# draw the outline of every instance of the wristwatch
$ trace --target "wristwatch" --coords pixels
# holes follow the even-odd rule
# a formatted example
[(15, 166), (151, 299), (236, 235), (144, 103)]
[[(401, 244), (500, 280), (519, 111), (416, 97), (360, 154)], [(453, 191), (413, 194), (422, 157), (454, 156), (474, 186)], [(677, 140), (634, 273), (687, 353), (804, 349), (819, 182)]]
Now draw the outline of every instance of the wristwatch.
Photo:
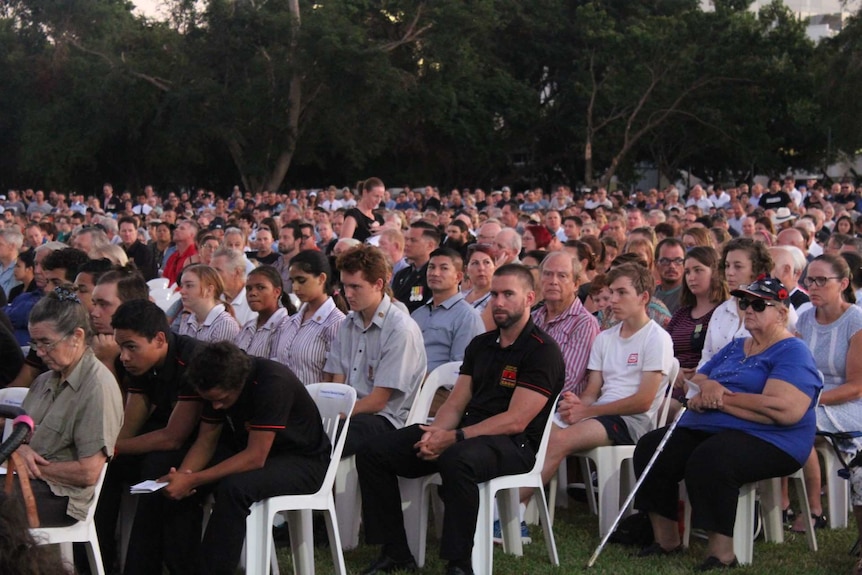
[(465, 438), (464, 432), (463, 429), (459, 428), (455, 430), (455, 436), (456, 442), (460, 442), (464, 440)]

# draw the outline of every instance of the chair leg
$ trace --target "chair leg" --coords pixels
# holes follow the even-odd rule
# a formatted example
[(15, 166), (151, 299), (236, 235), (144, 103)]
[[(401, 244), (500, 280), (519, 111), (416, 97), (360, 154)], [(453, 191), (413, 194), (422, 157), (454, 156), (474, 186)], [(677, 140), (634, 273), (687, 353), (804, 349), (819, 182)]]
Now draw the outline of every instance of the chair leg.
[(335, 502), (337, 518), (339, 525), (339, 530), (343, 538), (342, 544), (344, 549), (352, 549), (357, 547), (359, 543), (359, 531), (361, 516), (361, 498), (359, 493), (358, 476), (354, 455), (341, 460), (337, 472), (335, 484)]
[(598, 508), (600, 535), (603, 536), (609, 532), (615, 518), (619, 512), (620, 494), (620, 462), (613, 458), (605, 456), (603, 450), (597, 450), (596, 466), (599, 489), (599, 503)]
[(251, 506), (249, 515), (246, 521), (245, 571), (250, 575), (265, 573), (265, 567), (268, 563), (267, 559), (270, 535), (266, 523), (267, 514), (264, 502), (256, 502)]
[(781, 494), (781, 478), (772, 478), (760, 482), (760, 495), (761, 511), (763, 519), (763, 525), (765, 540), (769, 542), (778, 543), (784, 543), (784, 531), (782, 515)]
[(810, 506), (808, 501), (804, 478), (801, 469), (798, 472), (790, 476), (790, 481), (793, 481), (799, 498), (799, 503), (802, 515), (805, 519), (803, 522), (806, 528), (806, 538), (810, 550), (815, 552), (819, 549), (816, 538), (815, 529), (811, 524), (810, 518), (811, 514)]
[[(506, 489), (498, 492), (496, 499), (499, 512), (501, 528), (503, 539), (503, 548), (505, 553), (521, 556), (523, 553), (523, 545), (521, 539), (520, 517), (519, 510), (518, 489)], [(495, 498), (492, 494), (491, 501), (493, 502)]]
[(479, 484), (479, 509), (472, 553), (472, 564), (475, 571), (488, 575), (492, 575), (493, 569), (493, 512), (494, 498), (485, 484)]
[(96, 535), (94, 526), (92, 527), (89, 540), (85, 543), (91, 572), (97, 575), (106, 575), (102, 561), (100, 548), (97, 535)]
[(753, 517), (755, 505), (756, 483), (752, 483), (741, 486), (740, 493), (737, 503), (737, 509), (733, 540), (733, 549), (738, 561), (742, 565), (746, 565), (751, 563), (753, 559)]
[(538, 510), (542, 530), (551, 563), (556, 566), (559, 566), (559, 559), (552, 528), (552, 522), (550, 513), (543, 489), (539, 487), (534, 489), (533, 500)]
[(427, 510), (428, 504), (425, 491), (423, 478), (399, 478), (399, 489), (401, 496), (404, 525), (409, 547), (418, 567), (424, 567), (428, 514)]
[(815, 449), (822, 458), (824, 463), (822, 476), (826, 478), (827, 483), (828, 513), (829, 524), (831, 529), (847, 528), (848, 524), (849, 500), (849, 482), (838, 476), (839, 462), (830, 445), (824, 445)]
[(287, 511), (289, 529), (294, 569), (294, 573), (298, 575), (314, 575), (315, 570), (313, 545), (312, 510), (303, 509)]
[(344, 561), (343, 552), (334, 504), (332, 501), (329, 509), (324, 510), (326, 524), (334, 567), (336, 575), (347, 575), (346, 565)]
[(587, 500), (590, 510), (593, 515), (598, 515), (599, 513), (598, 498), (592, 480), (592, 476), (590, 466), (590, 459), (586, 457), (580, 457), (582, 475), (584, 483)]

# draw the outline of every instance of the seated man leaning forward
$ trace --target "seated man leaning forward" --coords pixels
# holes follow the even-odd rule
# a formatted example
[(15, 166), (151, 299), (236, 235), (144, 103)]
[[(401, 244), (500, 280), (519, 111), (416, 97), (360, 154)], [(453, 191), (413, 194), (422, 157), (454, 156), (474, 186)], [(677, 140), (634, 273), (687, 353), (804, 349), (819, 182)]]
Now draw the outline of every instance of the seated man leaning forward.
[(337, 262), (344, 294), (351, 311), (341, 324), (324, 366), (324, 380), (348, 384), (356, 390), (358, 398), (353, 411), (343, 453), (344, 457), (355, 454), (365, 442), (380, 434), (403, 426), (416, 393), (425, 376), (427, 361), (422, 335), (416, 322), (394, 304), (385, 291), (389, 266), (383, 254), (377, 247), (363, 245), (351, 249), (339, 256)]
[(252, 503), (274, 496), (313, 493), (320, 488), (329, 462), (330, 442), (324, 430), (318, 409), (303, 385), (287, 367), (269, 360), (248, 356), (231, 342), (218, 342), (203, 345), (190, 361), (185, 375), (205, 402), (198, 435), (179, 468), (159, 479), (170, 483), (162, 490), (169, 498), (180, 499), (193, 495), (198, 487), (217, 482), (214, 507), (201, 544), (197, 573), (233, 575), (238, 565), (246, 532), (246, 520)]
[(94, 504), (95, 486), (120, 431), (123, 410), (120, 391), (111, 373), (95, 356), (87, 344), (92, 334), (86, 309), (69, 289), (60, 287), (45, 295), (32, 309), (29, 320), (30, 344), (50, 370), (33, 381), (22, 407), (37, 424), (29, 445), (22, 445), (18, 450), (26, 465), (34, 495), (42, 527), (62, 526), (85, 520), (90, 506)]
[(520, 264), (508, 264), (496, 269), (492, 280), (490, 306), (498, 329), (478, 336), (468, 345), (458, 379), (452, 392), (438, 411), (432, 426), (416, 425), (384, 434), (365, 444), (357, 456), (366, 539), (369, 544), (382, 544), (381, 556), (362, 573), (367, 575), (417, 569), (406, 539), (397, 476), (416, 478), (439, 472), (442, 478), (441, 495), (445, 504), (440, 556), (448, 562), (447, 575), (472, 574), (471, 554), (478, 513), (478, 484), (499, 476), (527, 472), (532, 468), (545, 423), (564, 382), (564, 362), (557, 343), (533, 323), (529, 311), (535, 299), (532, 274)]
[(662, 401), (661, 384), (671, 368), (673, 357), (672, 341), (668, 333), (648, 317), (646, 310), (655, 285), (651, 272), (643, 266), (631, 263), (613, 268), (607, 275), (614, 316), (622, 321), (616, 326), (599, 334), (592, 347), (588, 364), (589, 373), (587, 386), (580, 398), (569, 391), (563, 394), (550, 439), (543, 474), (544, 482), (549, 481), (567, 455), (600, 446), (631, 445), (651, 429), (651, 422)]

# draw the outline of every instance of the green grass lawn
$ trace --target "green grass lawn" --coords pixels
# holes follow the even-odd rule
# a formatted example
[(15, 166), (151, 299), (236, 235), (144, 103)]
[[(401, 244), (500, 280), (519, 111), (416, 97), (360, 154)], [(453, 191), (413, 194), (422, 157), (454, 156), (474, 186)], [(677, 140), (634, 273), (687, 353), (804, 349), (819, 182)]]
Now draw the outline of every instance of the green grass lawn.
[[(692, 537), (692, 546), (683, 554), (669, 558), (640, 559), (633, 556), (634, 548), (608, 544), (594, 567), (588, 570), (584, 566), (599, 543), (597, 518), (589, 514), (585, 504), (574, 503), (567, 509), (557, 509), (554, 531), (561, 564), (559, 568), (553, 567), (549, 562), (540, 528), (534, 525), (530, 529), (533, 543), (524, 547), (524, 557), (516, 557), (504, 554), (500, 546), (495, 546), (494, 573), (501, 575), (528, 575), (584, 573), (623, 575), (668, 575), (690, 573), (705, 558), (705, 542)], [(823, 529), (817, 531), (818, 553), (809, 552), (804, 535), (785, 531), (785, 543), (780, 545), (756, 541), (753, 565), (732, 571), (741, 575), (757, 574), (782, 575), (840, 575), (849, 573), (855, 561), (848, 553), (856, 538), (855, 524), (851, 518), (851, 529), (835, 530)], [(358, 574), (376, 558), (378, 550), (362, 544), (359, 548), (344, 553), (349, 574)], [(420, 573), (443, 574), (446, 564), (437, 558), (438, 547), (432, 524), (429, 536), (426, 566)], [(334, 573), (329, 548), (316, 550), (316, 574), (321, 575)], [(283, 574), (292, 573), (292, 565), (288, 548), (278, 548), (280, 568)], [(477, 575), (488, 572), (474, 566)]]

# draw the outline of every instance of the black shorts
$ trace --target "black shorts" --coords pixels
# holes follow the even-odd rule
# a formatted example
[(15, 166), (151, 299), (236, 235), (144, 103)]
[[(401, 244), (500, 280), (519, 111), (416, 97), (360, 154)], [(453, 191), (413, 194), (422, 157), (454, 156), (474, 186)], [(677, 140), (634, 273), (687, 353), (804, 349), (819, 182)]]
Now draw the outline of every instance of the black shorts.
[(605, 429), (607, 434), (613, 445), (634, 445), (634, 441), (630, 435), (626, 424), (622, 416), (616, 415), (606, 415), (594, 417)]

